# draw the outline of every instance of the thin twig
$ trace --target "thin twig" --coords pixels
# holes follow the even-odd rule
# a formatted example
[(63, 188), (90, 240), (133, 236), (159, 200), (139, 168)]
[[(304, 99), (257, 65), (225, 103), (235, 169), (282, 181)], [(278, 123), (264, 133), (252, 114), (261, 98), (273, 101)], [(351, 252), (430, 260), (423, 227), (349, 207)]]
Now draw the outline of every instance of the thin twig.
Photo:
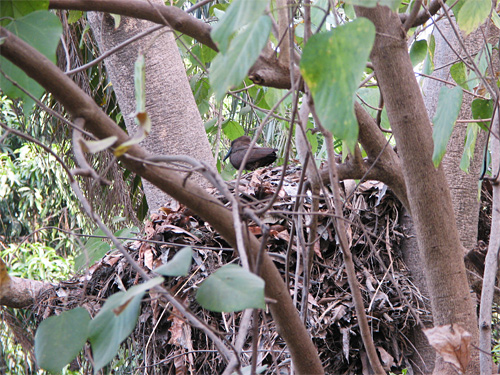
[[(362, 295), (357, 281), (352, 254), (349, 248), (344, 224), (343, 220), (335, 220), (334, 221), (336, 235), (337, 235), (344, 258), (345, 267), (354, 303), (363, 342), (371, 365), (377, 375), (383, 375), (385, 372), (378, 357), (373, 340), (371, 336)], [(329, 162), (329, 171), (331, 188), (333, 192), (333, 198), (335, 211), (338, 216), (342, 216), (342, 203), (339, 188), (339, 183), (333, 147), (333, 135), (323, 127), (315, 112), (313, 103), (310, 103), (311, 112), (315, 119), (316, 124), (320, 129), (325, 138)]]

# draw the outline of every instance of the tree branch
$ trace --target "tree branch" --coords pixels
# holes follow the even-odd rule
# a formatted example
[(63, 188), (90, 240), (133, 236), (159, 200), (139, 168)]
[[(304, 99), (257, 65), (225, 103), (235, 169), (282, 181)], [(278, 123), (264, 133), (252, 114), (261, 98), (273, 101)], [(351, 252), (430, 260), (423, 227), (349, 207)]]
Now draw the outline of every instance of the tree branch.
[[(86, 128), (101, 139), (111, 136), (117, 136), (116, 146), (129, 139), (128, 135), (99, 108), (92, 98), (87, 95), (68, 77), (43, 55), (22, 40), (12, 34), (4, 28), (0, 28), (0, 36), (3, 40), (1, 54), (24, 71), (29, 76), (35, 80), (54, 96), (74, 118), (84, 117)], [(176, 173), (165, 169), (146, 165), (140, 161), (147, 159), (150, 155), (140, 147), (134, 144), (127, 153), (135, 158), (129, 158), (126, 154), (119, 158), (128, 169), (146, 179), (189, 208), (206, 220), (235, 248), (237, 243), (231, 212), (199, 186), (191, 181), (186, 181)], [(324, 371), (313, 343), (294, 306), (281, 276), (268, 255), (264, 253), (262, 257), (261, 277), (265, 280), (265, 290), (266, 296), (277, 301), (269, 306), (279, 332), (289, 347), (297, 373), (301, 374), (312, 373), (322, 374)], [(250, 235), (248, 251), (256, 257), (260, 248), (260, 243), (255, 236)], [(68, 3), (82, 3), (80, 0)], [(98, 3), (108, 3), (108, 1), (98, 1)], [(92, 4), (97, 1), (87, 1)]]
[[(425, 23), (430, 17), (434, 15), (441, 9), (441, 5), (439, 0), (432, 0), (432, 1), (428, 8), (428, 11), (424, 9), (420, 11), (416, 16), (413, 22), (409, 23), (407, 30), (409, 30), (409, 28), (419, 26)], [(399, 14), (399, 16), (401, 23), (406, 24), (407, 19), (414, 17), (411, 13), (409, 14)], [(443, 3), (446, 3), (447, 0), (442, 0)]]
[[(51, 9), (93, 11), (112, 13), (130, 17), (138, 18), (161, 24), (165, 24), (164, 20), (175, 30), (185, 34), (197, 40), (201, 43), (217, 51), (219, 50), (210, 35), (212, 29), (210, 25), (190, 15), (178, 8), (173, 6), (166, 6), (150, 4), (148, 2), (137, 0), (50, 0), (49, 7)], [(261, 55), (248, 73), (249, 78), (255, 83), (260, 85), (278, 88), (290, 88), (289, 70), (288, 66), (283, 66), (277, 63), (278, 60), (276, 56), (267, 56)]]

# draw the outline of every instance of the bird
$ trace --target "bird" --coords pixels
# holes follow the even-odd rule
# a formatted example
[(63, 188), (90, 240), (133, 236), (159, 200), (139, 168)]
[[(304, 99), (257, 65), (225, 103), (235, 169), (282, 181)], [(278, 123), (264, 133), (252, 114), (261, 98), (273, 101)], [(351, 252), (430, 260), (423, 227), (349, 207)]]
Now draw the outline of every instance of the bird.
[[(266, 166), (274, 162), (277, 158), (276, 151), (278, 149), (254, 146), (250, 152), (246, 163), (243, 169), (250, 170), (254, 170), (260, 167)], [(235, 169), (239, 169), (248, 150), (252, 139), (248, 136), (241, 136), (231, 142), (231, 146), (223, 161), (224, 161), (228, 158)]]

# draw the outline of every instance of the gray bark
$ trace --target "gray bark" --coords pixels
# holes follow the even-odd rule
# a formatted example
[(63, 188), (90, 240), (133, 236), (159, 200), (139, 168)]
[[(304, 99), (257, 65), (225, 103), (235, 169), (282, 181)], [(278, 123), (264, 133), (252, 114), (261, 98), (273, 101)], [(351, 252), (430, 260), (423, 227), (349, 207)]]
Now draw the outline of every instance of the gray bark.
[[(464, 148), (467, 129), (467, 123), (456, 123), (444, 157), (442, 163), (452, 196), (452, 200), (457, 226), (461, 241), (465, 249), (471, 250), (477, 243), (479, 210), (478, 191), (478, 177), (480, 172), (486, 135), (482, 130), (478, 135), (474, 157), (469, 168), (469, 174), (460, 169), (460, 162)], [(459, 59), (454, 51), (458, 52), (462, 58), (466, 56), (457, 39), (448, 19), (442, 18), (437, 24), (441, 33), (435, 28), (434, 33), (436, 44), (434, 62), (436, 69), (431, 76), (447, 81), (454, 82), (450, 74), (450, 66)], [(439, 92), (444, 83), (433, 79), (425, 79), (423, 89), (426, 108), (432, 120), (437, 108)], [(483, 47), (484, 43), (481, 30), (478, 30), (465, 39), (465, 46), (471, 55), (475, 55)], [(464, 92), (462, 106), (458, 120), (472, 119), (471, 106), (474, 97)]]
[[(195, 102), (173, 34), (165, 28), (123, 48), (105, 60), (108, 75), (114, 89), (130, 135), (134, 134), (137, 126), (132, 115), (136, 109), (134, 90), (134, 64), (139, 52), (145, 53), (146, 67), (146, 109), (152, 121), (152, 132), (140, 144), (152, 154), (159, 155), (188, 155), (196, 159), (206, 161), (215, 168), (215, 164), (201, 118)], [(140, 32), (155, 25), (151, 22), (122, 17), (119, 28), (115, 31), (113, 18), (99, 13), (89, 13), (88, 18), (102, 54), (112, 48)], [(166, 194), (143, 179), (144, 188), (150, 212), (164, 205), (170, 199)], [(203, 186), (207, 186), (206, 181), (194, 174), (194, 179)]]

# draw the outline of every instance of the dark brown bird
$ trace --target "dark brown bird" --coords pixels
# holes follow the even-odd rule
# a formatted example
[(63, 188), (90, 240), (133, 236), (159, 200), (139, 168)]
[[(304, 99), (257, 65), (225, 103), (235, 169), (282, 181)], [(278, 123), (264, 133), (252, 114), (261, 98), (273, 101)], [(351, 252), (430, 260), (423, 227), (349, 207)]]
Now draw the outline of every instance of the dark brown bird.
[[(276, 153), (277, 149), (254, 146), (250, 152), (246, 163), (244, 169), (249, 170), (254, 170), (260, 167), (266, 166), (274, 162), (277, 157)], [(248, 150), (252, 139), (248, 136), (242, 136), (232, 141), (231, 146), (227, 154), (223, 160), (224, 161), (229, 157), (231, 163), (235, 169), (239, 169)]]

